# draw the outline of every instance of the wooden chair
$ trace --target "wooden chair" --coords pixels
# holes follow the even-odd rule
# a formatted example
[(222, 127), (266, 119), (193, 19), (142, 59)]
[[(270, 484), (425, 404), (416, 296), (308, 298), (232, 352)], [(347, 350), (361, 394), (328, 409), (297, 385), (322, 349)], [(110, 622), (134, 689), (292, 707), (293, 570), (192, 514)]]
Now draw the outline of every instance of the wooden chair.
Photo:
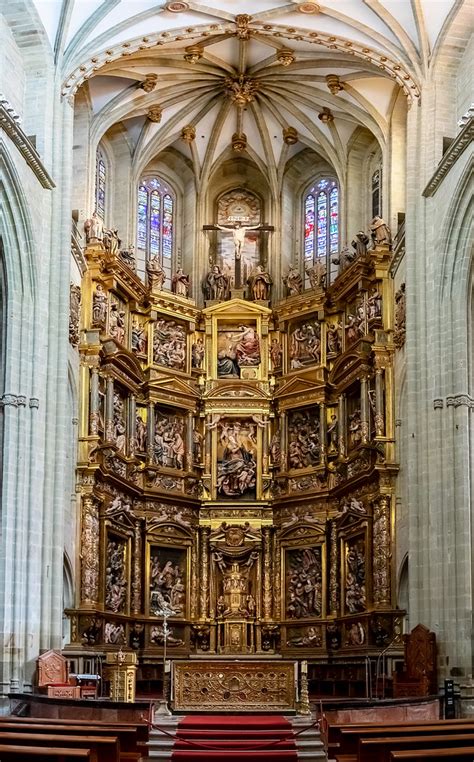
[(436, 658), (437, 660), (436, 641), (436, 636), (423, 625), (419, 624), (408, 634), (404, 635), (405, 665), (405, 670), (400, 672), (395, 671), (393, 675), (393, 694), (395, 698), (411, 697), (433, 695), (438, 693)]

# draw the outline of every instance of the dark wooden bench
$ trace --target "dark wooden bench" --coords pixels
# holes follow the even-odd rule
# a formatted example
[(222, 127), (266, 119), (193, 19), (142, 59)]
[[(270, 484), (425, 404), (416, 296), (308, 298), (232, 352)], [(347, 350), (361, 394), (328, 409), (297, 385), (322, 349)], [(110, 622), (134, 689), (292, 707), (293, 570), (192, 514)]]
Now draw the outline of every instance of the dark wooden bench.
[(107, 720), (91, 720), (33, 717), (18, 717), (14, 715), (7, 715), (5, 716), (0, 716), (0, 722), (15, 722), (21, 724), (46, 724), (63, 725), (69, 728), (77, 726), (81, 726), (89, 728), (112, 727), (120, 730), (135, 731), (137, 738), (137, 742), (147, 742), (149, 737), (149, 731), (147, 723), (143, 722), (138, 723)]
[(424, 735), (384, 737), (369, 739), (364, 738), (359, 740), (359, 746), (358, 759), (364, 762), (390, 762), (390, 755), (392, 751), (403, 750), (448, 749), (452, 750), (472, 746), (474, 741), (474, 733), (468, 733), (466, 734)]
[(408, 735), (413, 736), (464, 733), (474, 733), (474, 723), (470, 721), (464, 721), (464, 723), (448, 724), (441, 722), (431, 725), (424, 724), (402, 725), (395, 724), (391, 725), (386, 725), (350, 727), (341, 728), (340, 737), (340, 747), (337, 756), (344, 755), (357, 755), (359, 744), (359, 739), (368, 738), (400, 737)]
[(57, 735), (64, 734), (69, 735), (72, 733), (75, 735), (87, 736), (93, 734), (97, 736), (115, 736), (119, 738), (120, 758), (123, 760), (128, 760), (139, 759), (141, 755), (137, 750), (139, 742), (134, 728), (119, 728), (112, 725), (102, 726), (98, 726), (92, 723), (85, 725), (64, 725), (53, 722), (43, 724), (34, 722), (27, 723), (6, 722), (4, 721), (0, 723), (0, 732), (35, 733), (47, 734), (52, 733)]
[(91, 733), (87, 735), (59, 734), (49, 733), (34, 733), (26, 732), (22, 733), (16, 732), (5, 732), (0, 729), (0, 744), (16, 745), (40, 747), (43, 746), (53, 747), (86, 749), (90, 750), (92, 757), (99, 762), (119, 762), (120, 754), (119, 742), (117, 736), (95, 736)]
[(98, 757), (92, 756), (90, 749), (73, 749), (57, 747), (40, 747), (18, 745), (0, 744), (0, 756), (1, 762), (31, 762), (35, 760), (47, 762), (55, 761), (53, 762), (94, 762)]
[(390, 755), (390, 762), (438, 762), (439, 759), (443, 762), (473, 762), (474, 758), (474, 746), (458, 750), (444, 749), (407, 750), (401, 751), (393, 751)]

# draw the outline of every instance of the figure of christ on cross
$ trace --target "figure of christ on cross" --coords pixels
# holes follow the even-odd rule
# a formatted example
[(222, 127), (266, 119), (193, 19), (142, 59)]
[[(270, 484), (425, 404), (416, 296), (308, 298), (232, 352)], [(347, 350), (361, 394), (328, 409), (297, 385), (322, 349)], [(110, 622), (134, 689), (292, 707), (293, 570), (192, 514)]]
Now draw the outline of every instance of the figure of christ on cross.
[(233, 237), (235, 262), (235, 284), (236, 288), (240, 288), (242, 284), (241, 281), (241, 257), (247, 231), (266, 231), (271, 232), (274, 230), (273, 226), (260, 224), (252, 226), (244, 226), (241, 221), (236, 221), (228, 225), (221, 225), (217, 223), (214, 225), (207, 225), (203, 226), (203, 230), (221, 230), (227, 232), (231, 232)]

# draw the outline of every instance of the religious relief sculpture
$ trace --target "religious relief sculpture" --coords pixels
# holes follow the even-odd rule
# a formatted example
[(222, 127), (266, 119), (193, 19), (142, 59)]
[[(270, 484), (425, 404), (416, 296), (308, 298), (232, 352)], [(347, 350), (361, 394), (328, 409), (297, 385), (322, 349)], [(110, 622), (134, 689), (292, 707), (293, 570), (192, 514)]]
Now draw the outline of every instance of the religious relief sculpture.
[(278, 339), (274, 338), (271, 342), (269, 349), (270, 358), (272, 365), (272, 369), (275, 371), (280, 370), (282, 365), (282, 348), (280, 343)]
[(321, 627), (312, 626), (300, 631), (300, 634), (288, 638), (287, 642), (287, 646), (294, 647), (318, 648), (322, 646), (322, 636)]
[(319, 364), (321, 360), (321, 328), (319, 322), (313, 319), (295, 324), (290, 330), (289, 345), (290, 369), (292, 370), (301, 368), (310, 365)]
[(230, 377), (240, 377), (242, 368), (258, 366), (261, 361), (260, 346), (260, 342), (254, 326), (241, 324), (235, 329), (229, 326), (219, 332), (218, 341), (217, 370), (217, 374), (219, 378)]
[(132, 324), (131, 335), (131, 348), (133, 353), (145, 355), (147, 350), (147, 339), (146, 324), (140, 321), (140, 318), (136, 315), (134, 315)]
[(360, 409), (356, 409), (353, 413), (349, 414), (348, 419), (349, 445), (351, 448), (355, 448), (361, 443), (362, 439), (362, 426)]
[[(150, 642), (155, 645), (162, 646), (164, 645), (164, 630), (163, 625), (156, 625), (151, 628), (150, 633)], [(185, 641), (181, 638), (177, 638), (174, 634), (174, 628), (168, 626), (168, 631), (166, 640), (167, 642), (167, 646), (174, 647), (179, 647), (184, 645)]]
[(130, 244), (127, 249), (119, 249), (118, 254), (120, 259), (134, 272), (136, 272), (136, 261), (134, 251), (134, 246)]
[(154, 437), (153, 462), (160, 466), (182, 470), (184, 469), (184, 457), (185, 453), (184, 434), (184, 421), (182, 417), (169, 414), (161, 414), (157, 411), (156, 416)]
[(116, 256), (118, 255), (121, 243), (121, 239), (119, 238), (117, 229), (105, 229), (103, 232), (103, 242), (107, 253), (111, 256)]
[(229, 299), (230, 293), (230, 283), (228, 275), (224, 274), (218, 265), (213, 265), (212, 269), (207, 274), (204, 285), (205, 298), (210, 301), (223, 301)]
[(345, 600), (346, 608), (349, 613), (354, 613), (364, 611), (367, 605), (366, 594), (365, 563), (365, 541), (361, 538), (347, 544), (346, 552), (345, 593)]
[(125, 344), (125, 312), (119, 300), (112, 298), (109, 315), (109, 335), (119, 343), (123, 345)]
[(72, 346), (78, 346), (79, 342), (80, 307), (81, 303), (81, 286), (70, 283), (70, 302), (69, 325), (69, 341)]
[(256, 268), (250, 275), (247, 280), (247, 285), (249, 286), (251, 298), (255, 301), (268, 301), (270, 297), (270, 291), (273, 282), (268, 272), (264, 270), (263, 266), (259, 264)]
[(106, 608), (115, 613), (123, 613), (126, 607), (127, 597), (126, 549), (126, 544), (122, 541), (109, 539), (107, 543), (107, 555), (105, 581), (105, 604)]
[(185, 551), (177, 550), (172, 551), (165, 548), (152, 547), (151, 551), (150, 564), (150, 612), (159, 616), (159, 611), (164, 608), (173, 610), (173, 616), (183, 616), (185, 612), (186, 596), (185, 571)]
[(270, 445), (270, 452), (272, 465), (277, 468), (281, 467), (282, 460), (281, 445), (281, 434), (279, 429), (274, 432)]
[(315, 289), (324, 289), (327, 283), (326, 280), (326, 266), (324, 262), (319, 258), (311, 267), (307, 267), (306, 270), (310, 283), (311, 288)]
[(184, 273), (183, 268), (179, 267), (176, 272), (173, 276), (171, 286), (172, 293), (177, 295), (182, 296), (187, 298), (189, 296), (190, 284), (190, 280), (188, 275)]
[(379, 321), (382, 316), (382, 297), (378, 290), (374, 290), (368, 297), (367, 304), (367, 316), (370, 323), (375, 323), (373, 322)]
[(319, 409), (312, 409), (300, 410), (290, 413), (288, 423), (288, 464), (290, 469), (299, 469), (319, 464), (320, 456)]
[(84, 229), (86, 237), (86, 244), (101, 242), (103, 238), (103, 222), (101, 218), (95, 210), (91, 218), (87, 219), (84, 224)]
[(328, 356), (337, 356), (342, 350), (342, 338), (343, 326), (341, 322), (328, 324), (326, 333), (327, 341), (327, 352)]
[(173, 320), (168, 320), (161, 318), (155, 324), (153, 338), (153, 360), (156, 364), (176, 370), (184, 371), (186, 367), (186, 333), (184, 327), (180, 325)]
[(344, 246), (337, 257), (332, 258), (332, 262), (338, 266), (338, 270), (339, 274), (343, 272), (355, 259), (357, 255), (349, 250), (347, 246)]
[(321, 547), (289, 550), (286, 555), (286, 575), (287, 579), (286, 606), (286, 614), (289, 619), (303, 619), (309, 617), (320, 617), (322, 612), (322, 558)]
[(394, 343), (397, 349), (401, 349), (405, 345), (406, 327), (406, 284), (402, 283), (395, 295), (395, 310), (394, 333)]
[(147, 428), (144, 419), (137, 409), (136, 415), (135, 430), (135, 449), (137, 452), (142, 454), (146, 452), (147, 448)]
[(369, 243), (369, 239), (365, 232), (361, 230), (356, 235), (351, 244), (355, 251), (355, 257), (364, 256), (367, 254), (367, 248)]
[(104, 630), (104, 639), (106, 644), (115, 645), (125, 645), (126, 642), (125, 629), (123, 624), (119, 624), (112, 622), (106, 622)]
[(124, 405), (124, 401), (118, 392), (114, 392), (113, 415), (113, 434), (115, 446), (121, 453), (125, 454), (126, 446), (126, 427)]
[(101, 283), (97, 283), (95, 289), (93, 296), (92, 311), (92, 322), (94, 327), (101, 327), (105, 326), (107, 314), (107, 295)]
[(224, 497), (250, 497), (255, 495), (256, 481), (256, 466), (257, 450), (256, 427), (254, 423), (228, 420), (221, 420), (218, 425), (217, 480), (217, 493)]
[(375, 245), (391, 245), (391, 233), (390, 229), (383, 219), (379, 216), (375, 216), (372, 221), (370, 225), (370, 230), (372, 239)]
[(191, 351), (191, 364), (192, 368), (200, 369), (202, 368), (205, 355), (205, 350), (204, 345), (202, 339), (198, 338), (192, 346)]
[(364, 628), (361, 622), (354, 622), (351, 624), (346, 624), (346, 634), (345, 645), (350, 646), (362, 646), (366, 641), (366, 636)]
[(331, 413), (326, 432), (327, 438), (327, 450), (328, 456), (338, 454), (339, 450), (339, 424), (337, 416), (335, 413)]
[(297, 295), (301, 293), (303, 289), (303, 280), (300, 273), (294, 266), (290, 266), (289, 270), (286, 276), (283, 277), (283, 282), (287, 289), (289, 296)]
[(258, 230), (261, 226), (259, 225), (245, 226), (239, 221), (235, 221), (233, 224), (225, 225), (216, 224), (216, 228), (223, 231), (232, 233), (235, 259), (240, 261), (247, 231)]
[(148, 260), (146, 264), (147, 281), (148, 287), (151, 291), (162, 291), (166, 278), (166, 273), (157, 254)]

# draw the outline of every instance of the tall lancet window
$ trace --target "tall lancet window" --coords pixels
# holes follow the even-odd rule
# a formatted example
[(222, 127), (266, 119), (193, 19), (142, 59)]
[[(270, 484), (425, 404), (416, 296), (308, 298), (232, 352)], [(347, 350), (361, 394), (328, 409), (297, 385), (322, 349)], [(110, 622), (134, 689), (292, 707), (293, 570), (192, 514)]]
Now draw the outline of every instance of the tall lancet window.
[(381, 216), (382, 204), (382, 170), (379, 168), (373, 173), (372, 178), (372, 217)]
[(95, 187), (96, 191), (95, 198), (95, 207), (98, 214), (103, 221), (105, 218), (106, 184), (107, 178), (107, 173), (106, 164), (102, 153), (98, 148), (96, 155), (96, 170)]
[(166, 286), (170, 288), (173, 265), (172, 261), (173, 257), (175, 236), (175, 194), (171, 187), (159, 177), (143, 178), (139, 185), (137, 204), (137, 247), (139, 257), (147, 260), (157, 256), (166, 272)]
[(315, 183), (306, 194), (304, 198), (304, 258), (305, 270), (310, 269), (318, 260), (328, 266), (330, 257), (337, 254), (339, 247), (339, 191), (336, 180), (325, 178)]

